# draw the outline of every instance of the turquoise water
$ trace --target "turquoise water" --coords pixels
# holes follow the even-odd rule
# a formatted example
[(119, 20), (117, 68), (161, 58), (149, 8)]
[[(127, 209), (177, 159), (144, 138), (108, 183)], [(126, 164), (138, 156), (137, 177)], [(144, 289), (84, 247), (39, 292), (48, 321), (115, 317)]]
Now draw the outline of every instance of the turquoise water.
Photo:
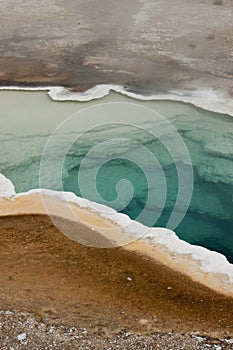
[[(179, 237), (193, 244), (197, 244), (222, 253), (233, 263), (233, 119), (229, 116), (210, 112), (182, 103), (167, 101), (139, 102), (114, 93), (100, 101), (94, 101), (87, 103), (68, 102), (64, 103), (51, 101), (44, 92), (0, 92), (1, 115), (0, 122), (1, 137), (0, 141), (1, 151), (0, 171), (13, 181), (17, 191), (26, 191), (30, 189), (39, 187), (39, 171), (41, 156), (45, 145), (51, 132), (71, 114), (86, 107), (94, 106), (104, 102), (114, 102), (118, 101), (136, 103), (153, 109), (165, 115), (171, 124), (178, 130), (188, 149), (191, 157), (194, 176), (194, 185), (192, 199), (185, 217), (175, 230)], [(146, 209), (145, 214), (141, 220), (145, 225), (167, 226), (172, 211), (175, 205), (179, 187), (177, 168), (170, 153), (159, 140), (152, 136), (143, 128), (139, 130), (133, 126), (115, 125), (105, 125), (87, 132), (71, 145), (68, 152), (63, 165), (63, 188), (67, 191), (72, 191), (79, 195), (84, 195), (92, 200), (96, 200), (92, 185), (96, 186), (99, 195), (98, 202), (111, 203), (114, 208), (127, 214), (132, 218), (138, 220), (140, 213), (144, 210), (149, 193), (155, 191), (155, 198)], [(85, 178), (85, 194), (80, 188), (78, 178), (82, 161), (87, 158), (87, 153), (100, 143), (115, 138), (123, 138), (116, 148), (114, 141), (109, 146), (107, 150), (108, 157), (103, 157), (101, 150), (90, 156), (83, 170)], [(117, 185), (121, 179), (129, 181), (133, 191), (132, 196), (126, 196), (124, 204), (117, 202)], [(160, 166), (164, 172), (166, 183), (166, 190), (165, 205), (161, 205), (163, 196), (162, 186), (148, 184), (148, 178), (156, 178), (160, 171)], [(136, 144), (127, 144), (125, 138), (129, 138), (150, 150), (156, 157), (159, 163), (152, 167), (149, 160), (141, 152)], [(51, 159), (51, 165), (48, 169), (46, 181), (46, 188), (57, 189), (56, 174)], [(153, 119), (145, 118), (144, 125), (153, 125)], [(54, 158), (59, 157), (59, 150), (54, 148)], [(83, 126), (80, 118), (80, 135), (83, 131)], [(134, 162), (129, 159), (137, 159), (141, 166)], [(188, 165), (183, 164), (183, 173)], [(177, 162), (183, 162), (182, 156)], [(158, 213), (158, 220), (153, 221)], [(182, 204), (177, 210), (182, 210)]]
[[(197, 171), (194, 168), (194, 187), (193, 194), (189, 209), (181, 223), (175, 230), (179, 237), (193, 244), (201, 245), (212, 250), (218, 251), (225, 255), (229, 261), (233, 263), (233, 209), (232, 205), (233, 191), (233, 186), (229, 184), (216, 183), (205, 181), (199, 176)], [(117, 198), (116, 186), (118, 182), (122, 177), (129, 180), (135, 190), (133, 198), (127, 206), (121, 211), (136, 219), (145, 206), (148, 193), (148, 188), (146, 178), (142, 170), (132, 163), (121, 159), (117, 159), (109, 162), (102, 167), (97, 176), (96, 185), (103, 199), (107, 201), (112, 201)], [(176, 168), (173, 164), (164, 169), (166, 175), (166, 179), (169, 179), (168, 184), (166, 203), (161, 215), (154, 225), (157, 226), (166, 227), (173, 208), (175, 204), (178, 188), (178, 182)], [(79, 167), (74, 167), (69, 171), (69, 175), (64, 181), (64, 189), (68, 191), (74, 191), (77, 195), (82, 196), (78, 184), (78, 175)], [(149, 226), (151, 222), (150, 218), (155, 216), (156, 206), (148, 209), (146, 219), (140, 221)], [(92, 182), (92, 170), (86, 169), (87, 183)], [(152, 143), (151, 148), (156, 150), (157, 145)], [(90, 193), (88, 197), (93, 200), (96, 198)], [(90, 180), (88, 178), (90, 171)], [(116, 205), (115, 209), (119, 210)]]

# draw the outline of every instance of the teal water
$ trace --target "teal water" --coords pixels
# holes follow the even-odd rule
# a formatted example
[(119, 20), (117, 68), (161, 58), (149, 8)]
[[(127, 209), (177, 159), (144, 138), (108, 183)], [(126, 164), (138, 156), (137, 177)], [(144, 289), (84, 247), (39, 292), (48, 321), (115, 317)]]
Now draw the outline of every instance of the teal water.
[[(0, 145), (1, 154), (0, 171), (12, 180), (16, 187), (16, 191), (26, 191), (30, 189), (39, 187), (39, 169), (42, 152), (50, 134), (57, 126), (71, 114), (88, 106), (94, 106), (104, 102), (112, 102), (119, 101), (135, 103), (151, 108), (163, 114), (179, 132), (189, 150), (192, 161), (194, 176), (194, 185), (192, 199), (186, 215), (175, 231), (181, 238), (193, 244), (197, 244), (222, 253), (233, 263), (233, 119), (229, 116), (205, 111), (190, 105), (182, 103), (167, 101), (139, 102), (117, 94), (113, 93), (100, 101), (94, 101), (87, 103), (67, 102), (63, 103), (51, 101), (44, 92), (0, 92), (0, 103), (1, 107), (0, 128), (1, 132)], [(110, 156), (106, 161), (97, 150), (94, 156), (90, 157), (85, 165), (84, 172), (86, 184), (85, 191), (85, 196), (92, 200), (97, 200), (92, 190), (92, 185), (96, 185), (102, 203), (111, 202), (116, 209), (127, 214), (132, 218), (138, 218), (146, 203), (149, 192), (154, 191), (153, 187), (148, 187), (147, 175), (156, 177), (159, 172), (159, 165), (152, 169), (147, 158), (140, 159), (142, 169), (129, 159), (141, 158), (137, 146), (128, 144), (122, 141), (120, 145), (114, 148), (114, 141), (107, 151)], [(133, 127), (113, 125), (109, 127), (103, 126), (85, 133), (77, 142), (73, 143), (68, 152), (63, 165), (63, 188), (67, 191), (72, 191), (78, 195), (83, 195), (83, 188), (80, 189), (78, 178), (81, 163), (91, 149), (105, 140), (116, 138), (130, 138), (144, 146), (155, 155), (165, 175), (167, 191), (165, 205), (160, 207), (159, 202), (156, 198), (148, 207), (142, 221), (146, 225), (162, 226), (166, 227), (176, 201), (179, 185), (177, 170), (171, 155), (161, 142), (142, 130)], [(127, 180), (132, 184), (133, 196), (121, 206), (115, 201), (117, 197), (117, 185), (121, 179)], [(47, 188), (58, 189), (55, 180), (56, 176), (52, 166), (48, 170), (46, 182)], [(162, 192), (156, 187), (156, 196), (162, 199)], [(54, 148), (54, 159), (59, 155), (59, 151)], [(145, 125), (154, 121), (145, 119)], [(80, 134), (84, 128), (80, 121)], [(152, 221), (158, 212), (158, 220)]]
[[(194, 168), (194, 187), (192, 199), (188, 210), (183, 220), (175, 230), (179, 237), (193, 244), (197, 244), (216, 251), (220, 252), (226, 256), (229, 261), (233, 263), (233, 208), (232, 204), (233, 192), (233, 187), (231, 184), (215, 183), (203, 180)], [(122, 177), (129, 180), (135, 190), (133, 198), (130, 202), (121, 212), (128, 214), (131, 218), (136, 219), (145, 206), (148, 193), (148, 188), (146, 178), (142, 170), (132, 163), (121, 159), (117, 159), (109, 162), (102, 167), (97, 176), (96, 183), (99, 192), (104, 200), (108, 201), (112, 201), (117, 198), (116, 185)], [(155, 223), (154, 226), (166, 227), (173, 208), (175, 204), (178, 188), (178, 181), (176, 172), (176, 168), (173, 164), (164, 169), (168, 183), (167, 196), (164, 208), (159, 218)], [(64, 189), (68, 191), (72, 191), (79, 196), (83, 196), (78, 185), (78, 177), (79, 167), (74, 167), (69, 171), (69, 175), (64, 181)], [(150, 224), (150, 218), (155, 216), (156, 206), (148, 209), (146, 219), (140, 221), (146, 225)], [(90, 179), (88, 179), (89, 173), (87, 168), (86, 173), (88, 184), (92, 179), (92, 173), (93, 169), (90, 170)], [(90, 193), (88, 197), (92, 200), (96, 198)], [(156, 149), (157, 144), (150, 147)], [(116, 205), (115, 209), (119, 210)]]

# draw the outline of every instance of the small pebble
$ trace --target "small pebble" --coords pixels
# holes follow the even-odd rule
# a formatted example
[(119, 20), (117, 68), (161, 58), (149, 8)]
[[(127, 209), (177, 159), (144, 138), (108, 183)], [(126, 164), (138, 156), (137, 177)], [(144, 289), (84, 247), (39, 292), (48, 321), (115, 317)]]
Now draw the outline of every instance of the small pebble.
[(17, 336), (18, 341), (22, 341), (26, 339), (27, 336), (26, 333), (22, 333)]

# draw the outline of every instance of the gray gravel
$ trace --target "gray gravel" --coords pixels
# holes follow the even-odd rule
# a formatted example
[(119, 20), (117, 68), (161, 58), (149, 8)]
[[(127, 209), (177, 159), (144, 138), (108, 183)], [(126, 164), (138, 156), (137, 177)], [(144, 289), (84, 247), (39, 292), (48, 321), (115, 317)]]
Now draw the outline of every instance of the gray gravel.
[(111, 350), (116, 349), (132, 349), (150, 350), (154, 349), (185, 350), (193, 349), (198, 350), (204, 349), (215, 350), (228, 350), (233, 349), (233, 339), (218, 339), (203, 337), (196, 334), (157, 333), (149, 334), (150, 335), (128, 333), (124, 330), (111, 335), (104, 332), (101, 329), (91, 334), (84, 328), (69, 327), (61, 325), (48, 324), (35, 319), (31, 314), (15, 311), (0, 311), (0, 350), (18, 350), (25, 349), (30, 350), (45, 349), (69, 350), (78, 349), (82, 350), (89, 349)]

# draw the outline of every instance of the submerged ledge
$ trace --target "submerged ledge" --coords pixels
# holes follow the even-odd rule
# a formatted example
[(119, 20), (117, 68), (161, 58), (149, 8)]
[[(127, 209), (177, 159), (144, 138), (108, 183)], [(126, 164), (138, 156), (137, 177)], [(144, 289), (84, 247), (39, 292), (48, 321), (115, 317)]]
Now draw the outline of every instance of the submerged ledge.
[(227, 97), (224, 93), (220, 94), (218, 90), (197, 88), (194, 90), (185, 90), (181, 91), (171, 90), (166, 93), (159, 93), (147, 95), (139, 94), (125, 89), (123, 86), (114, 84), (99, 84), (83, 92), (75, 92), (62, 86), (44, 86), (32, 87), (10, 86), (1, 86), (0, 90), (38, 91), (47, 91), (51, 99), (55, 101), (70, 101), (85, 102), (102, 98), (107, 95), (112, 91), (119, 93), (138, 100), (148, 101), (159, 100), (167, 100), (188, 103), (200, 108), (210, 111), (233, 116), (233, 99)]
[[(130, 219), (127, 215), (116, 212), (115, 210), (107, 207), (76, 196), (74, 193), (39, 189), (31, 190), (25, 193), (15, 193), (13, 184), (1, 174), (0, 179), (0, 216), (11, 216), (37, 214), (43, 214), (68, 220), (90, 227), (96, 237), (113, 242), (112, 246), (121, 246), (130, 251), (136, 251), (192, 278), (192, 280), (200, 283), (222, 294), (233, 297), (233, 267), (221, 253), (214, 252), (199, 246), (192, 245), (178, 238), (174, 232), (165, 228), (150, 228)], [(76, 237), (74, 234), (67, 237), (80, 243), (80, 237)], [(49, 213), (45, 205), (45, 201), (49, 202)], [(85, 240), (82, 243), (89, 245)]]

